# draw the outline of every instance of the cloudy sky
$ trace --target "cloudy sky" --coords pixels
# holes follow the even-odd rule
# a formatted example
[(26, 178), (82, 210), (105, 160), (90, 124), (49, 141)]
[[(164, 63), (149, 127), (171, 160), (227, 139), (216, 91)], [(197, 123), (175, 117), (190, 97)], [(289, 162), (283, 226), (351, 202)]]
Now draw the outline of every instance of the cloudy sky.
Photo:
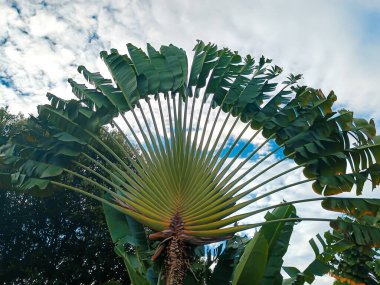
[[(347, 108), (366, 118), (373, 118), (380, 124), (380, 93), (379, 89), (380, 67), (380, 0), (365, 0), (271, 1), (258, 0), (242, 1), (176, 1), (172, 0), (140, 1), (67, 1), (39, 1), (35, 0), (15, 1), (0, 0), (0, 106), (9, 105), (11, 112), (36, 113), (36, 105), (47, 102), (44, 95), (48, 91), (65, 98), (71, 97), (67, 77), (80, 80), (76, 70), (77, 66), (83, 64), (91, 70), (106, 70), (98, 55), (100, 51), (113, 47), (126, 52), (125, 44), (129, 42), (144, 47), (147, 41), (157, 47), (171, 43), (184, 48), (189, 56), (197, 39), (214, 42), (221, 46), (226, 46), (244, 55), (248, 53), (257, 57), (263, 54), (273, 59), (274, 63), (284, 68), (285, 73), (301, 73), (305, 76), (302, 83), (321, 89), (326, 93), (333, 89), (338, 97), (339, 107)], [(312, 257), (312, 252), (307, 243), (308, 239), (327, 226), (309, 223), (298, 226), (285, 264), (303, 267)], [(332, 284), (326, 279), (319, 279), (319, 284)], [(303, 209), (310, 212), (310, 206)]]

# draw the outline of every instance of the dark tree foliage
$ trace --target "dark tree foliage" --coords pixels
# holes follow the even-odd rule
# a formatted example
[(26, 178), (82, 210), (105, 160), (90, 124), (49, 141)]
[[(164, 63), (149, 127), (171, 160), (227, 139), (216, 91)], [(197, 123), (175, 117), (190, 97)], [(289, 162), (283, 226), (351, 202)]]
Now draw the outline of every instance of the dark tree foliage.
[[(128, 277), (121, 259), (119, 259), (113, 251), (113, 245), (109, 235), (103, 213), (102, 206), (99, 202), (68, 191), (55, 191), (54, 195), (42, 198), (0, 189), (0, 284), (101, 284), (112, 280), (119, 281), (123, 284), (128, 284)], [(2, 141), (12, 132), (16, 132), (22, 125), (22, 116), (10, 114), (6, 108), (0, 108), (0, 137)]]

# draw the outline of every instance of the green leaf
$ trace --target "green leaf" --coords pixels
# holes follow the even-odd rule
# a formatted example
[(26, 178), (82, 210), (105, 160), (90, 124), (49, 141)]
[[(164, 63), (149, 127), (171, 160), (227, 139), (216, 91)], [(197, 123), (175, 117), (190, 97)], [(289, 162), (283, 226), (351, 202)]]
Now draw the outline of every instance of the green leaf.
[(363, 216), (375, 216), (379, 213), (380, 207), (380, 199), (373, 199), (351, 198), (332, 198), (330, 197), (322, 201), (322, 207), (327, 210), (343, 213), (359, 218)]
[(136, 47), (129, 43), (127, 46), (130, 56), (136, 70), (138, 76), (144, 76), (148, 84), (148, 88), (147, 93), (152, 94), (157, 94), (160, 85), (159, 76), (157, 71), (147, 55), (140, 49)]
[(137, 83), (136, 74), (130, 64), (130, 59), (126, 55), (122, 56), (115, 50), (112, 50), (110, 54), (107, 54), (107, 52), (101, 52), (101, 57), (106, 64), (114, 80), (118, 85), (121, 91), (119, 94), (118, 89), (113, 88), (110, 86), (103, 83), (101, 84), (95, 84), (110, 100), (119, 110), (128, 110), (134, 106), (140, 98), (136, 92), (137, 88)]
[(172, 45), (167, 46), (161, 46), (160, 51), (165, 58), (167, 68), (170, 70), (173, 76), (173, 91), (176, 91), (186, 84), (187, 80), (187, 59), (186, 55), (184, 51)]
[(152, 64), (153, 64), (159, 75), (159, 83), (160, 81), (159, 90), (161, 92), (167, 92), (171, 90), (173, 86), (173, 75), (169, 68), (168, 68), (166, 64), (165, 57), (157, 51), (149, 44), (147, 44), (148, 55), (149, 55)]
[(246, 246), (244, 252), (241, 257), (238, 264), (235, 269), (232, 281), (232, 285), (257, 285), (261, 282), (264, 275), (268, 258), (268, 243), (264, 237), (260, 234), (256, 234), (252, 239)]
[(322, 276), (328, 273), (331, 268), (327, 264), (322, 261), (318, 259), (316, 259), (304, 270), (303, 275), (305, 276), (305, 280), (310, 283), (311, 283), (314, 281), (315, 277), (315, 275), (320, 276)]
[(14, 187), (12, 183), (12, 181), (11, 174), (7, 173), (0, 173), (0, 189), (3, 190), (10, 190)]
[[(282, 267), (283, 261), (283, 257), (286, 253), (288, 248), (290, 239), (293, 231), (294, 223), (288, 223), (281, 223), (269, 224), (262, 226), (259, 233), (263, 234), (268, 242), (268, 260), (262, 282), (259, 284), (264, 285), (273, 285), (282, 284), (282, 276), (280, 272)], [(266, 216), (267, 221), (296, 217), (296, 209), (292, 204), (287, 206), (282, 206), (275, 209), (272, 213), (268, 213)]]
[(243, 251), (248, 241), (248, 238), (235, 235), (233, 238), (227, 241), (225, 250), (217, 259), (217, 263), (212, 273), (208, 282), (209, 285), (217, 285), (222, 284), (232, 279), (234, 269), (235, 269), (237, 258), (239, 258)]
[(194, 50), (194, 55), (193, 62), (191, 68), (189, 80), (188, 86), (196, 86), (197, 81), (200, 73), (201, 72), (204, 61), (207, 55), (207, 51), (205, 51), (205, 45), (203, 41), (198, 40), (196, 45), (193, 50)]
[(337, 221), (330, 222), (330, 226), (335, 230), (340, 233), (344, 234), (344, 235), (352, 238), (356, 244), (360, 245), (364, 245), (377, 248), (380, 247), (380, 228), (368, 225), (360, 224), (356, 222), (345, 220), (339, 218)]
[[(149, 284), (146, 280), (144, 274), (146, 273), (147, 269), (142, 258), (141, 254), (147, 252), (147, 238), (143, 226), (120, 212), (103, 203), (103, 207), (107, 223), (112, 240), (115, 245), (115, 252), (122, 257), (126, 265), (132, 284), (144, 285)], [(125, 247), (130, 247), (134, 248), (135, 253), (129, 249), (126, 250)]]

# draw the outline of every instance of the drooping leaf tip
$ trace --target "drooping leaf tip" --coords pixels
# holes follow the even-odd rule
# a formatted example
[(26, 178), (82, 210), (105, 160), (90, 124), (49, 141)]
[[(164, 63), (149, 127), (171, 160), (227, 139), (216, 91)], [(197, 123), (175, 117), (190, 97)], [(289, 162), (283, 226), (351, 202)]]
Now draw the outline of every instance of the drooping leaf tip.
[(104, 51), (104, 50), (100, 52), (100, 58), (103, 59), (107, 56), (108, 56), (108, 55), (107, 51)]
[(86, 70), (85, 66), (81, 65), (79, 65), (77, 69), (78, 72), (81, 73), (82, 73), (82, 71)]

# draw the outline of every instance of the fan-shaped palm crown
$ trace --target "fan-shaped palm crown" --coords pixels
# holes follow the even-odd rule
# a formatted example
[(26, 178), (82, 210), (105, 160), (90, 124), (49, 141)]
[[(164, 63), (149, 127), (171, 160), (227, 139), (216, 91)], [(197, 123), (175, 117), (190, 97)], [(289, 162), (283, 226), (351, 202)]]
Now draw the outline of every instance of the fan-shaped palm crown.
[[(73, 92), (79, 99), (66, 101), (48, 93), (51, 104), (38, 106), (38, 117), (29, 120), (29, 127), (2, 150), (6, 162), (17, 166), (18, 171), (12, 175), (12, 183), (23, 189), (46, 189), (52, 186), (77, 191), (106, 203), (152, 229), (151, 238), (167, 238), (174, 237), (182, 242), (200, 244), (228, 238), (236, 232), (261, 225), (259, 224), (236, 225), (237, 221), (276, 206), (240, 214), (236, 212), (260, 199), (293, 186), (312, 181), (314, 191), (319, 194), (332, 195), (351, 190), (355, 184), (359, 194), (370, 174), (374, 186), (379, 183), (380, 148), (373, 121), (353, 118), (352, 112), (342, 110), (334, 113), (332, 106), (337, 97), (331, 92), (326, 98), (320, 90), (295, 85), (301, 76), (290, 75), (280, 85), (273, 80), (283, 72), (278, 66), (270, 66), (271, 61), (263, 57), (257, 62), (250, 56), (243, 58), (235, 52), (199, 41), (194, 49), (195, 53), (189, 75), (187, 58), (184, 51), (172, 45), (162, 47), (158, 51), (148, 44), (146, 53), (131, 44), (127, 45), (129, 54), (121, 55), (115, 49), (100, 54), (114, 80), (106, 79), (99, 73), (92, 73), (82, 66), (77, 69), (94, 88), (90, 88), (69, 79)], [(302, 167), (306, 179), (286, 185), (281, 185), (259, 195), (247, 195), (279, 177)], [(100, 137), (101, 127), (110, 124), (124, 134), (124, 141), (132, 150), (137, 143), (141, 153), (126, 151), (120, 142), (114, 139), (112, 148)], [(94, 192), (88, 193), (59, 179), (61, 172), (66, 172), (93, 185)], [(314, 198), (305, 201), (324, 199), (326, 208), (349, 207), (355, 200), (332, 198)], [(260, 176), (290, 158), (295, 161), (294, 167), (279, 170), (274, 176), (256, 183)], [(281, 151), (280, 158), (268, 165), (269, 157)], [(79, 174), (69, 169), (72, 163), (84, 170)], [(252, 151), (251, 148), (255, 138), (260, 141)], [(268, 144), (272, 147), (265, 153), (261, 152)], [(104, 192), (113, 198), (107, 199), (101, 196)]]

